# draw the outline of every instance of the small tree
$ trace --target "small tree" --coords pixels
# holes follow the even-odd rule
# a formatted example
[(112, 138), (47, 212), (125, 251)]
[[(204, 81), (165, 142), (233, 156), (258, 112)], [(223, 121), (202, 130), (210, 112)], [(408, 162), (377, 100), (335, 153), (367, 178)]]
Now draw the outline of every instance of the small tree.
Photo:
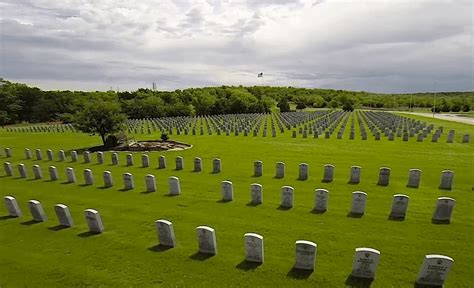
[(109, 102), (102, 100), (96, 100), (85, 104), (83, 109), (75, 114), (73, 118), (74, 126), (79, 130), (86, 133), (99, 134), (104, 145), (106, 144), (106, 136), (121, 130), (127, 117), (126, 115), (121, 113), (121, 109), (119, 104), (114, 102)]
[(290, 110), (290, 105), (287, 99), (286, 98), (282, 98), (277, 104), (277, 106), (280, 110), (280, 112), (289, 112)]

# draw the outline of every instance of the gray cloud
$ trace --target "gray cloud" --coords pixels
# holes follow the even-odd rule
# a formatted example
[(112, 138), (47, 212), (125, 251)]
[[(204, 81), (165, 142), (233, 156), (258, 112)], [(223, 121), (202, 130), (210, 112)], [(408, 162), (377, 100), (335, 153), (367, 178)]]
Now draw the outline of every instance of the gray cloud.
[(387, 92), (401, 92), (435, 90), (474, 90), (473, 53), (473, 3), (466, 1), (435, 2), (375, 1), (325, 1), (303, 0), (239, 1), (191, 0), (187, 1), (155, 0), (139, 2), (128, 0), (113, 1), (109, 0), (67, 0), (59, 2), (51, 0), (25, 1), (0, 0), (0, 77), (18, 81), (24, 81), (48, 89), (69, 89), (68, 85), (85, 90), (107, 89), (111, 86), (133, 89), (156, 82), (161, 89), (172, 89), (196, 86), (219, 85), (258, 85), (261, 79), (256, 79), (256, 74), (263, 71), (265, 75), (264, 83), (270, 85), (316, 87)]

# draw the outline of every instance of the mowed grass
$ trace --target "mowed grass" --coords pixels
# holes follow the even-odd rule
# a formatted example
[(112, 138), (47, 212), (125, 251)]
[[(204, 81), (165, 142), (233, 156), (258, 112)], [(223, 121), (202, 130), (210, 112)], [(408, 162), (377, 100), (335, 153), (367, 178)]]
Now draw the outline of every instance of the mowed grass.
[[(85, 164), (81, 155), (77, 163), (66, 162), (25, 160), (23, 150), (41, 148), (46, 159), (46, 149), (63, 150), (79, 149), (100, 144), (100, 137), (74, 133), (16, 133), (0, 132), (1, 147), (12, 147), (14, 157), (8, 159), (2, 154), (2, 162), (9, 161), (14, 164), (14, 177), (0, 177), (0, 196), (11, 195), (16, 197), (23, 211), (23, 218), (2, 217), (0, 221), (0, 287), (144, 286), (273, 287), (348, 287), (355, 247), (370, 247), (381, 251), (381, 259), (372, 287), (412, 287), (425, 254), (442, 254), (454, 258), (455, 262), (445, 287), (472, 287), (474, 280), (472, 272), (473, 254), (474, 191), (473, 144), (460, 144), (461, 134), (474, 132), (472, 126), (420, 117), (418, 118), (446, 129), (439, 143), (431, 143), (430, 138), (419, 144), (414, 136), (407, 143), (398, 138), (393, 142), (384, 137), (376, 142), (369, 133), (369, 140), (361, 141), (356, 123), (356, 140), (348, 140), (349, 126), (342, 140), (333, 139), (291, 138), (291, 130), (275, 138), (266, 137), (211, 135), (196, 136), (172, 135), (172, 139), (192, 144), (193, 148), (183, 151), (149, 153), (152, 167), (140, 169), (140, 153), (134, 153), (135, 166), (125, 167), (125, 153), (120, 153), (120, 166), (111, 166), (110, 153), (105, 153), (106, 164), (97, 165), (96, 154), (92, 155), (93, 163)], [(293, 273), (295, 240), (309, 240), (318, 244), (316, 270), (307, 277)], [(265, 264), (251, 269), (245, 265), (243, 236), (247, 231), (264, 235)], [(216, 230), (218, 254), (207, 259), (198, 259), (195, 227), (206, 224)], [(173, 221), (178, 246), (165, 251), (156, 251), (157, 239), (154, 222), (157, 218)], [(436, 199), (441, 196), (452, 197), (457, 200), (450, 225), (431, 224)], [(88, 228), (81, 212), (89, 207), (100, 211), (106, 230), (102, 235), (83, 237)], [(399, 193), (408, 194), (410, 199), (406, 221), (388, 221), (393, 195)], [(54, 230), (58, 223), (52, 206), (61, 202), (69, 206), (76, 225), (70, 229)], [(368, 193), (366, 213), (362, 218), (347, 217), (351, 204), (351, 193), (358, 190)], [(30, 224), (31, 217), (26, 204), (31, 198), (41, 201), (49, 218), (45, 223)], [(312, 213), (315, 188), (325, 188), (330, 191), (328, 212), (322, 214)], [(289, 210), (279, 210), (280, 189), (284, 184), (295, 187), (295, 206)], [(250, 206), (250, 183), (262, 183), (264, 204), (257, 206)], [(221, 203), (220, 183), (225, 179), (234, 183), (234, 202)], [(446, 169), (455, 171), (453, 191), (439, 190), (441, 171)], [(423, 169), (420, 189), (406, 188), (409, 168)], [(179, 176), (183, 193), (176, 197), (167, 197), (169, 176)], [(380, 166), (392, 168), (389, 187), (376, 186)], [(356, 185), (347, 184), (351, 165), (362, 165), (361, 183)], [(123, 192), (122, 174), (126, 172), (133, 172), (136, 189)], [(322, 183), (323, 164), (335, 164), (334, 182)], [(145, 174), (156, 175), (158, 192), (145, 193)], [(113, 188), (103, 189), (102, 173), (105, 169), (112, 171), (115, 184)], [(82, 186), (84, 168), (93, 169), (96, 184), (90, 186)], [(298, 181), (298, 163), (309, 163), (309, 180)], [(286, 176), (282, 179), (274, 179), (276, 161), (286, 162)], [(78, 183), (66, 185), (65, 169), (69, 166), (75, 168)], [(263, 160), (264, 176), (253, 177), (253, 160)], [(60, 180), (50, 183), (47, 169), (51, 164), (58, 168)], [(42, 167), (44, 180), (32, 180), (32, 167), (36, 163)], [(219, 174), (211, 174), (213, 157), (221, 158), (223, 171)], [(29, 179), (18, 179), (17, 163), (27, 164)], [(184, 156), (185, 168), (181, 171), (174, 171), (175, 156)], [(193, 172), (193, 159), (197, 156), (203, 159), (203, 172)], [(168, 169), (157, 170), (158, 155), (167, 156)], [(446, 143), (448, 129), (456, 129), (456, 143)], [(152, 135), (135, 135), (136, 139), (159, 139), (159, 133)], [(2, 206), (0, 216), (7, 215), (6, 209)]]

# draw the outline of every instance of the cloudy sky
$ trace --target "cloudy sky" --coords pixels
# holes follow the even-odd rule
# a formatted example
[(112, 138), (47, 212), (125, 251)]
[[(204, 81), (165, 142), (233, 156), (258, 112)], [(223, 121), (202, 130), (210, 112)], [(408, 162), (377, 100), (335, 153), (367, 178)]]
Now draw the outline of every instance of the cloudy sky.
[(37, 86), (46, 89), (106, 90), (110, 88), (125, 90), (149, 87), (156, 81), (159, 90), (220, 85), (262, 85), (261, 78), (257, 78), (258, 72), (264, 72), (264, 85), (314, 87), (387, 92), (438, 91), (461, 91), (474, 90), (473, 54), (474, 2), (470, 0), (449, 1), (383, 0), (362, 1), (314, 0), (238, 0), (7, 0), (0, 0), (0, 77)]

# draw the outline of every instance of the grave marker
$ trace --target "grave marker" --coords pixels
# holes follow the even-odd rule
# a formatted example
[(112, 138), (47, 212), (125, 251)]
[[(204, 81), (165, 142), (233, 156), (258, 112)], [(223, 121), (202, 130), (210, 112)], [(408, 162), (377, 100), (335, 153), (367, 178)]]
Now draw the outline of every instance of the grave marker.
[(199, 226), (196, 228), (198, 243), (199, 251), (200, 253), (216, 255), (217, 253), (217, 248), (215, 231), (213, 228), (205, 226)]
[(76, 181), (75, 172), (74, 174), (74, 169), (71, 167), (67, 167), (66, 170), (67, 179), (68, 183), (75, 183)]
[(4, 162), (4, 169), (7, 176), (13, 176), (13, 171), (12, 164), (9, 162)]
[(150, 174), (147, 174), (145, 177), (146, 191), (149, 192), (155, 192), (156, 190), (156, 185), (155, 176)]
[(27, 178), (27, 172), (26, 167), (23, 163), (19, 163), (21, 164), (18, 164), (18, 168), (19, 172), (21, 178)]
[(130, 190), (134, 189), (134, 183), (133, 176), (132, 174), (127, 172), (128, 173), (124, 173), (123, 175), (124, 189), (126, 190)]
[(84, 216), (88, 225), (89, 231), (93, 233), (102, 233), (104, 230), (104, 226), (100, 215), (98, 211), (93, 209), (88, 209), (84, 210)]
[(316, 189), (315, 192), (315, 198), (314, 207), (314, 211), (323, 212), (327, 211), (328, 203), (329, 191), (325, 189)]
[(442, 223), (450, 223), (451, 219), (451, 217), (455, 204), (455, 199), (448, 197), (438, 197), (435, 209), (432, 219), (433, 222)]
[(254, 175), (255, 177), (259, 177), (263, 175), (263, 162), (261, 161), (254, 161)]
[(14, 217), (21, 217), (22, 215), (22, 213), (20, 208), (14, 196), (5, 196), (4, 199), (5, 204), (9, 214), (9, 216)]
[(195, 157), (194, 160), (194, 172), (201, 172), (202, 170), (202, 162), (201, 158), (197, 157)]
[(141, 155), (141, 157), (142, 167), (147, 168), (145, 167), (149, 167), (149, 156), (146, 154), (145, 154)]
[(71, 227), (74, 225), (72, 217), (70, 212), (68, 206), (67, 206), (63, 204), (58, 204), (54, 206), (54, 209), (58, 219), (61, 226), (70, 227)]
[(93, 185), (94, 180), (93, 177), (93, 173), (91, 169), (85, 169), (83, 173), (84, 175), (85, 185)]
[(439, 187), (439, 189), (450, 190), (452, 189), (452, 185), (454, 176), (454, 172), (450, 170), (443, 170), (442, 172), (441, 183)]
[(317, 244), (313, 242), (303, 240), (299, 240), (295, 242), (296, 249), (295, 254), (295, 263), (294, 268), (298, 269), (309, 270), (315, 270), (315, 265), (317, 248)]
[(174, 176), (172, 176), (168, 178), (169, 188), (169, 194), (172, 195), (179, 195), (181, 194), (180, 183), (179, 178)]
[(407, 185), (407, 187), (418, 188), (420, 183), (421, 171), (420, 169), (410, 169), (409, 172), (409, 177)]
[(262, 204), (263, 202), (263, 187), (262, 185), (257, 183), (252, 183), (251, 186), (250, 192), (251, 194), (251, 203), (256, 204)]
[(367, 193), (359, 191), (356, 191), (352, 193), (352, 203), (351, 212), (349, 213), (356, 215), (363, 215), (365, 212), (366, 203), (367, 199)]
[(331, 182), (333, 181), (334, 169), (334, 165), (330, 164), (326, 164), (325, 166), (324, 164), (324, 172), (323, 181), (326, 182)]
[(450, 257), (442, 255), (431, 254), (425, 256), (424, 261), (420, 269), (416, 282), (419, 285), (425, 285), (429, 287), (443, 287), (444, 282), (448, 275), (454, 262), (454, 260)]
[(300, 164), (299, 165), (299, 175), (298, 179), (301, 180), (307, 180), (308, 178), (309, 165), (306, 163), (302, 163)]
[(284, 178), (285, 176), (285, 163), (283, 162), (277, 162), (276, 165), (276, 173), (275, 177), (278, 178)]
[(292, 208), (294, 204), (294, 188), (290, 186), (284, 186), (282, 187), (281, 188), (281, 202), (280, 206), (284, 208)]
[(33, 169), (34, 179), (42, 179), (42, 173), (41, 169), (39, 165), (33, 165)]
[(263, 263), (264, 261), (264, 247), (263, 236), (253, 233), (246, 233), (244, 235), (245, 253), (245, 257), (246, 261), (259, 263)]
[(388, 186), (389, 184), (390, 173), (391, 169), (387, 167), (381, 167), (379, 170), (379, 176), (377, 185), (382, 186)]
[(367, 248), (363, 247), (364, 248), (356, 248), (352, 267), (352, 271), (351, 275), (355, 277), (362, 278), (367, 278), (371, 279), (375, 278), (377, 268), (380, 258), (380, 251), (371, 248)]
[(47, 217), (42, 206), (40, 202), (36, 200), (30, 200), (28, 201), (28, 205), (31, 215), (32, 215), (34, 220), (39, 222), (43, 222), (47, 220)]
[(390, 218), (401, 219), (405, 219), (407, 211), (409, 200), (409, 196), (402, 194), (397, 194), (393, 196), (392, 206), (390, 216)]
[(111, 171), (104, 171), (103, 174), (104, 187), (107, 188), (109, 188), (113, 186), (113, 182), (112, 173)]
[(49, 169), (50, 181), (56, 181), (58, 180), (58, 176), (57, 169), (55, 166), (49, 166), (48, 171)]
[(222, 181), (221, 184), (221, 188), (222, 200), (225, 201), (233, 201), (233, 183), (230, 181)]
[(157, 231), (157, 235), (159, 243), (162, 246), (171, 247), (175, 247), (176, 245), (176, 240), (173, 225), (170, 221), (162, 219), (155, 221), (155, 223)]
[(183, 170), (184, 168), (184, 162), (183, 157), (179, 156), (175, 158), (176, 165), (176, 169), (174, 170)]
[(160, 155), (158, 159), (158, 168), (161, 169), (165, 169), (166, 167), (166, 160), (165, 156), (161, 155)]

